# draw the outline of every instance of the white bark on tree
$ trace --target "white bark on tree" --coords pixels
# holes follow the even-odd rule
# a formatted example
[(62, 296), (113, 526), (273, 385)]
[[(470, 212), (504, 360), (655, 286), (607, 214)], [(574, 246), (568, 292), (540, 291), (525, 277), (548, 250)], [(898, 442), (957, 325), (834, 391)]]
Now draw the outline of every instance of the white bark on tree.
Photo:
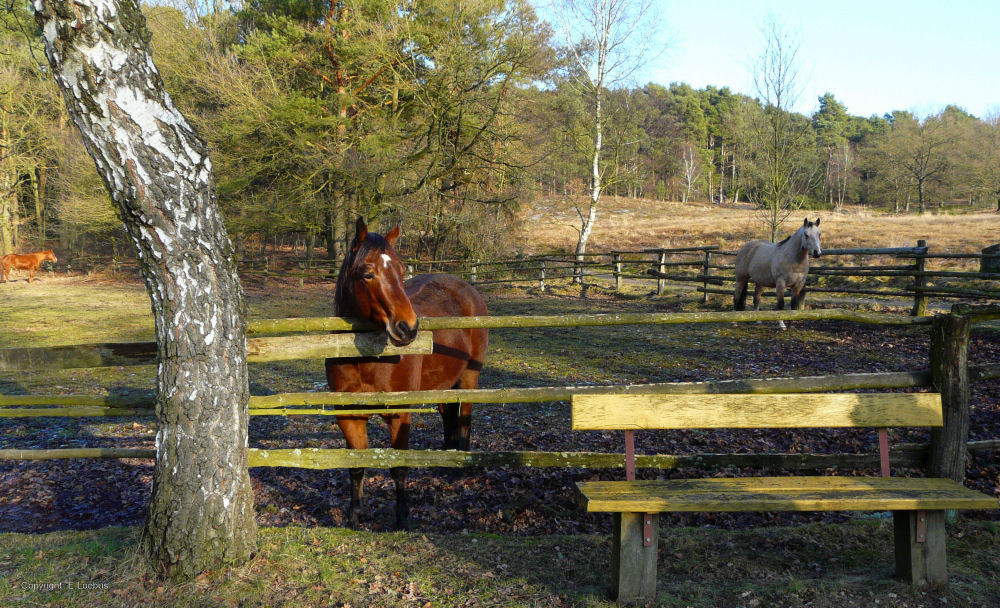
[(135, 247), (153, 311), (158, 345), (156, 462), (143, 546), (154, 565), (170, 576), (187, 579), (200, 572), (248, 559), (256, 547), (256, 527), (247, 464), (247, 429), (246, 306), (230, 242), (218, 207), (208, 150), (170, 100), (149, 51), (150, 35), (136, 0), (35, 0), (33, 4), (45, 41), (46, 55), (69, 111), (116, 205)]
[[(650, 0), (558, 0), (556, 11), (561, 21), (561, 28), (577, 65), (572, 75), (584, 96), (593, 100), (593, 146), (589, 151), (590, 161), (590, 197), (587, 211), (577, 208), (581, 223), (576, 250), (577, 260), (582, 262), (597, 214), (603, 187), (601, 166), (605, 121), (603, 101), (606, 90), (630, 77), (648, 57), (632, 46), (652, 43), (649, 36), (643, 37), (639, 30), (646, 22), (650, 7)], [(574, 282), (582, 283), (582, 264), (575, 273)]]

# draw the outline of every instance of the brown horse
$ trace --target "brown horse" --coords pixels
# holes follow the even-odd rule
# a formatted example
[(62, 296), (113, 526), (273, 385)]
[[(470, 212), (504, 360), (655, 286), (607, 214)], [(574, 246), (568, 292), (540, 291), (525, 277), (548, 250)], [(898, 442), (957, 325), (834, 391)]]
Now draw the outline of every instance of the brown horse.
[(47, 250), (25, 254), (8, 254), (0, 258), (0, 275), (2, 275), (2, 282), (7, 282), (10, 269), (29, 270), (29, 278), (28, 282), (31, 283), (36, 272), (42, 262), (48, 260), (54, 263), (58, 261), (52, 250)]
[[(416, 337), (420, 317), (449, 316), (480, 316), (488, 314), (480, 293), (457, 277), (441, 274), (416, 276), (403, 283), (405, 268), (393, 248), (401, 232), (398, 225), (383, 236), (368, 232), (365, 222), (359, 218), (350, 250), (341, 267), (335, 290), (335, 311), (338, 316), (364, 318), (385, 329), (391, 342), (397, 345), (410, 344)], [(484, 329), (433, 330), (433, 354), (374, 358), (331, 358), (326, 360), (326, 374), (331, 391), (358, 392), (403, 391), (477, 388), (487, 348), (488, 330)], [(439, 404), (444, 429), (444, 448), (468, 450), (472, 403)], [(367, 415), (345, 415), (336, 418), (350, 449), (368, 449)], [(410, 429), (410, 413), (395, 413), (382, 416), (388, 426), (392, 449), (407, 449)], [(395, 467), (390, 470), (396, 489), (396, 527), (407, 529), (408, 507), (405, 485), (408, 467)], [(351, 527), (358, 527), (361, 516), (364, 468), (351, 468), (351, 497), (349, 518)]]

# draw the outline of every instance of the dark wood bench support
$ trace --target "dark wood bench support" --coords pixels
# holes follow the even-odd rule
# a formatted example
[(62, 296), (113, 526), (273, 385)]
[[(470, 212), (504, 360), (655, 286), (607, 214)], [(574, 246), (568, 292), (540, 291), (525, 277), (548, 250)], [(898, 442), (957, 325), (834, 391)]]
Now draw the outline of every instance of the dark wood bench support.
[[(940, 510), (933, 511), (893, 511), (896, 570), (897, 576), (910, 583), (913, 587), (925, 590), (944, 589), (947, 585), (945, 512)], [(920, 527), (924, 528), (921, 541)], [(923, 518), (922, 526), (919, 518)]]
[[(611, 590), (612, 598), (619, 602), (630, 602), (643, 601), (656, 596), (657, 546), (659, 514), (625, 512), (613, 514), (612, 583)], [(644, 543), (644, 529), (649, 532), (649, 543)], [(645, 518), (650, 521), (646, 526)]]

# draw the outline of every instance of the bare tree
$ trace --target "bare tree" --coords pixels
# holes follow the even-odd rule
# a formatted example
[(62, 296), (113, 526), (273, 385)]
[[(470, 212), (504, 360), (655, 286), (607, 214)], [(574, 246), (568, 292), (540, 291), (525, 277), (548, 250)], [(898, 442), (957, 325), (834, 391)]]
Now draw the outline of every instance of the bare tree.
[(929, 186), (941, 182), (949, 169), (948, 153), (952, 143), (941, 116), (931, 116), (921, 122), (915, 118), (893, 125), (893, 133), (899, 146), (899, 160), (904, 171), (913, 181), (917, 189), (919, 212), (924, 214), (926, 197)]
[(787, 217), (799, 206), (799, 197), (811, 177), (809, 164), (803, 162), (803, 152), (811, 124), (791, 111), (800, 96), (798, 65), (798, 41), (773, 20), (763, 26), (764, 49), (753, 65), (753, 74), (756, 91), (763, 106), (763, 112), (749, 110), (744, 121), (744, 135), (751, 160), (753, 187), (747, 191), (751, 201), (755, 204), (760, 218), (773, 242)]
[(247, 311), (231, 245), (217, 206), (211, 162), (205, 145), (174, 106), (149, 53), (149, 33), (137, 0), (34, 0), (33, 7), (45, 40), (46, 56), (69, 111), (116, 205), (135, 248), (152, 305), (158, 346), (156, 459), (149, 510), (141, 542), (151, 562), (165, 574), (186, 579), (200, 572), (248, 559), (256, 545), (256, 526), (247, 463), (248, 394), (245, 332)]
[(844, 139), (828, 149), (827, 174), (827, 184), (829, 188), (831, 201), (836, 211), (841, 211), (845, 201), (853, 169), (853, 153), (848, 140)]
[[(651, 26), (651, 0), (554, 0), (554, 12), (559, 16), (561, 29), (570, 51), (572, 61), (570, 75), (583, 96), (589, 100), (593, 134), (590, 150), (590, 174), (589, 203), (585, 211), (578, 205), (577, 210), (580, 220), (579, 236), (576, 248), (577, 259), (582, 261), (597, 215), (597, 210), (602, 194), (604, 169), (602, 165), (603, 138), (606, 124), (605, 101), (608, 89), (624, 83), (651, 57), (646, 51), (652, 37), (644, 34)], [(580, 282), (582, 278), (578, 274), (574, 281)]]

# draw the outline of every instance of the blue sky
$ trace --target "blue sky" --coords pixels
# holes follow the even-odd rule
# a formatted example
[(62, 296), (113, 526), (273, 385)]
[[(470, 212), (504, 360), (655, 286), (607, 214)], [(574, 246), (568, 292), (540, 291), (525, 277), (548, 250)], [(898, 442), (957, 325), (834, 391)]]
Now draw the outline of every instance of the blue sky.
[[(803, 91), (796, 110), (809, 114), (817, 108), (817, 98), (828, 90), (856, 116), (880, 115), (895, 110), (911, 110), (922, 116), (937, 112), (947, 104), (957, 104), (978, 117), (1000, 112), (1000, 0), (826, 0), (658, 0), (654, 11), (662, 34), (669, 43), (667, 52), (648, 66), (639, 84), (649, 81), (661, 83), (685, 82), (697, 88), (714, 85), (753, 95), (750, 65), (763, 47), (761, 27), (769, 16), (799, 39), (799, 84)], [(535, 0), (536, 5), (547, 4), (547, 0)]]

